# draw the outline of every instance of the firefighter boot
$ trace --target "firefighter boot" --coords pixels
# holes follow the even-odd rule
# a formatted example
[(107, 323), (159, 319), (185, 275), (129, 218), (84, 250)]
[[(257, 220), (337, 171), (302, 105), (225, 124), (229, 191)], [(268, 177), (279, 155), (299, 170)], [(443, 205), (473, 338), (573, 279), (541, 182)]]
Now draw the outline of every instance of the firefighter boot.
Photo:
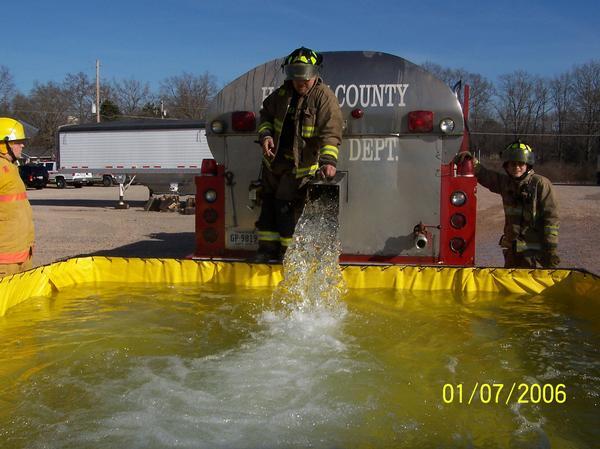
[(287, 241), (286, 243), (288, 244), (281, 244), (280, 249), (279, 255), (279, 259), (283, 262), (285, 258), (285, 255), (288, 249), (288, 246), (291, 242), (292, 238), (290, 238), (285, 240), (289, 240), (289, 244)]
[(279, 242), (271, 241), (259, 241), (259, 245), (258, 250), (254, 257), (253, 261), (257, 263), (263, 263), (274, 262), (279, 261), (280, 246)]

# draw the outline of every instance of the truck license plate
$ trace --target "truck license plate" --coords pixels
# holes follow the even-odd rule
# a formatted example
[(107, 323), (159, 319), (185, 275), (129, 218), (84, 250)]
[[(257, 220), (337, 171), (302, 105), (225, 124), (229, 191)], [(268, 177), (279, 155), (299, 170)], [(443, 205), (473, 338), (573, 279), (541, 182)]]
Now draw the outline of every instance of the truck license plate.
[(256, 232), (252, 231), (229, 231), (227, 239), (228, 245), (226, 245), (230, 248), (255, 248), (258, 244)]

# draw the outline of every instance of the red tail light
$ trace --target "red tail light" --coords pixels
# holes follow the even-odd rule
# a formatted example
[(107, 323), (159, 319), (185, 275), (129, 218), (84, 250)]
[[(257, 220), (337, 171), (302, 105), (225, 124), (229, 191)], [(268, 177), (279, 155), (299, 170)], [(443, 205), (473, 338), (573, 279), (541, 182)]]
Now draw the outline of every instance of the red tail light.
[(216, 163), (215, 159), (204, 159), (202, 165), (202, 176), (195, 176), (196, 192), (195, 210), (196, 250), (195, 255), (203, 257), (222, 256), (225, 250), (225, 175), (225, 167)]
[(202, 235), (205, 241), (209, 243), (215, 243), (217, 240), (219, 236), (218, 232), (213, 228), (206, 228), (202, 231)]
[(463, 238), (457, 237), (455, 237), (450, 240), (450, 248), (453, 252), (457, 253), (461, 253), (465, 250), (466, 246), (466, 242)]
[(411, 111), (408, 115), (408, 128), (410, 132), (420, 133), (429, 132), (433, 130), (433, 111)]
[(204, 175), (213, 175), (213, 176), (217, 175), (217, 164), (215, 160), (213, 159), (204, 159), (202, 160), (201, 169), (201, 174)]
[(363, 109), (357, 108), (351, 111), (352, 118), (359, 119), (363, 117), (364, 113)]
[(216, 209), (212, 208), (206, 208), (202, 214), (203, 218), (206, 222), (211, 224), (216, 222), (219, 217), (217, 212)]
[(255, 131), (256, 125), (256, 120), (254, 112), (248, 111), (236, 111), (232, 113), (232, 127), (234, 131), (243, 132), (250, 132)]
[(463, 214), (457, 213), (456, 213), (451, 216), (450, 221), (451, 226), (456, 229), (463, 229), (467, 222), (466, 218)]

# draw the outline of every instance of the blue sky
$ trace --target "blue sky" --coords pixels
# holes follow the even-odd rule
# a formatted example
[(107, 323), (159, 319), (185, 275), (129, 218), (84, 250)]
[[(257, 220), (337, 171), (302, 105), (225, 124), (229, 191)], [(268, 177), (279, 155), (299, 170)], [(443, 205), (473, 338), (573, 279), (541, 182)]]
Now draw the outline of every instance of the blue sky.
[(419, 64), (428, 61), (452, 68), (464, 68), (495, 81), (498, 75), (520, 69), (543, 76), (553, 76), (592, 59), (600, 59), (600, 15), (598, 6), (591, 1), (500, 0), (492, 2), (463, 0), (406, 2), (401, 0), (295, 2), (267, 0), (170, 0), (72, 1), (25, 0), (10, 3), (10, 14), (4, 16), (3, 37), (0, 64), (9, 67), (18, 89), (27, 94), (35, 82), (62, 81), (67, 73), (83, 72), (95, 78), (95, 59), (101, 60), (101, 80), (135, 79), (149, 82), (154, 90), (164, 78), (185, 72), (200, 73), (207, 71), (215, 75), (220, 87), (257, 65), (285, 54), (302, 45), (323, 51), (338, 50), (372, 50), (392, 53)]

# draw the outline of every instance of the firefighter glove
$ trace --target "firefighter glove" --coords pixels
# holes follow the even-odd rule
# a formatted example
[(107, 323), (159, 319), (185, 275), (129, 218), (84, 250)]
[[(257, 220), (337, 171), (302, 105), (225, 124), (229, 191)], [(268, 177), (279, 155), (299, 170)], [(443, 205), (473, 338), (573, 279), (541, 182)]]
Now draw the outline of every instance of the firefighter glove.
[(471, 152), (467, 151), (463, 151), (465, 152), (461, 152), (457, 153), (453, 160), (454, 163), (458, 165), (462, 164), (464, 161), (469, 160), (473, 160), (475, 164), (476, 163), (476, 159)]

